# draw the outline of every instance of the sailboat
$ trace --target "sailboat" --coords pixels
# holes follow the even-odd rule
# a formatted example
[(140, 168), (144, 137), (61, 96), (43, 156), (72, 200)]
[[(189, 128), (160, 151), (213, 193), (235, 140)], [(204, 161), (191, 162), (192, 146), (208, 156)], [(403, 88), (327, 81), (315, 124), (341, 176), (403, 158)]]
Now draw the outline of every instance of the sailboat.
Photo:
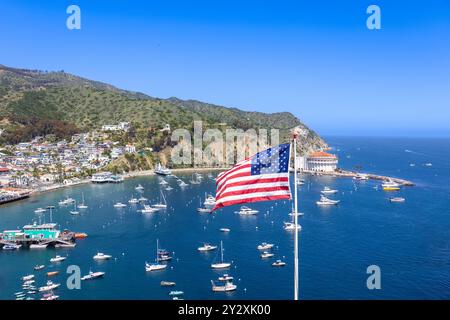
[[(167, 207), (166, 199), (165, 199), (164, 195), (161, 190), (160, 192), (161, 196), (160, 203), (159, 203), (152, 205), (153, 208), (164, 209), (168, 208)], [(162, 199), (162, 203), (161, 201)]]
[(190, 183), (196, 185), (196, 184), (200, 184), (202, 182), (198, 179), (198, 175), (194, 174), (192, 176), (192, 180), (190, 180)]
[(70, 212), (71, 215), (78, 215), (79, 213), (80, 212), (75, 209), (77, 209), (76, 202), (74, 202), (74, 209), (71, 211)]
[(231, 266), (231, 263), (225, 262), (223, 260), (223, 241), (221, 241), (221, 262), (219, 263), (215, 263), (211, 264), (211, 268), (215, 269), (219, 269), (228, 268)]
[(167, 265), (158, 263), (158, 256), (160, 252), (159, 247), (159, 239), (157, 239), (157, 245), (156, 256), (156, 260), (155, 258), (156, 263), (150, 264), (146, 262), (145, 263), (145, 270), (148, 272), (160, 270), (166, 269), (167, 267)]
[(82, 203), (77, 206), (79, 210), (80, 209), (87, 209), (88, 207), (89, 206), (85, 205), (84, 197), (84, 193), (82, 193)]

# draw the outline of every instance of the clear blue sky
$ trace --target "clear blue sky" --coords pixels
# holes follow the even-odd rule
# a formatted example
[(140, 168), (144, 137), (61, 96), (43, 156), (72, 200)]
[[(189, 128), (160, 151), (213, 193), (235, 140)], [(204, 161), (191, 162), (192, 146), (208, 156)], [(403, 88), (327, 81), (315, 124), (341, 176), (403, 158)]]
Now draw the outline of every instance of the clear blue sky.
[[(61, 70), (162, 98), (174, 96), (264, 112), (290, 111), (319, 133), (325, 135), (373, 135), (450, 136), (450, 1), (353, 0), (329, 1), (269, 1), (221, 0), (207, 1), (149, 0), (145, 1), (91, 0), (17, 0), (0, 3), (0, 63), (8, 66), (52, 70)], [(80, 5), (82, 17), (82, 30), (69, 31), (66, 27), (66, 7), (71, 4)], [(366, 9), (371, 3), (381, 6), (382, 30), (371, 31), (366, 28)]]

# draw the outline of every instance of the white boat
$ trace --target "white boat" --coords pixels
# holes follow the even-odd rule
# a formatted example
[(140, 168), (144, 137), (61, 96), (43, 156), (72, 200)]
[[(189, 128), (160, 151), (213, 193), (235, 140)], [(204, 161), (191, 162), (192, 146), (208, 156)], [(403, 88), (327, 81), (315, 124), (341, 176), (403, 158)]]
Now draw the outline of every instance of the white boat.
[(211, 211), (211, 209), (207, 208), (199, 208), (196, 210), (200, 213), (210, 213)]
[(93, 259), (96, 260), (107, 260), (111, 258), (113, 256), (102, 253), (98, 252), (97, 254), (93, 256)]
[(357, 180), (364, 181), (369, 179), (368, 175), (364, 174), (358, 174), (354, 177), (352, 178), (355, 180)]
[(317, 205), (336, 205), (341, 201), (337, 200), (332, 200), (322, 195), (319, 201), (316, 202)]
[(260, 211), (253, 209), (252, 209), (246, 206), (242, 206), (239, 211), (235, 211), (235, 213), (237, 213), (241, 215), (254, 215), (258, 213)]
[(159, 183), (162, 187), (163, 186), (168, 185), (168, 182), (166, 180), (162, 179), (161, 179)]
[(34, 279), (35, 276), (31, 274), (31, 275), (24, 276), (21, 278), (23, 282), (24, 281), (28, 281)]
[(223, 232), (227, 233), (231, 231), (231, 229), (227, 228), (220, 228), (220, 231)]
[(189, 184), (186, 183), (182, 180), (178, 180), (178, 183), (179, 187), (187, 187)]
[(144, 202), (148, 200), (148, 199), (142, 196), (137, 200), (140, 202)]
[(265, 251), (261, 254), (261, 258), (269, 258), (274, 256), (274, 254), (266, 251)]
[(56, 256), (50, 259), (50, 262), (54, 263), (61, 262), (67, 259), (66, 258), (66, 257), (61, 256), (57, 255)]
[(21, 245), (9, 243), (7, 244), (5, 244), (2, 248), (2, 250), (16, 250), (21, 248), (23, 246)]
[(60, 285), (61, 284), (56, 284), (51, 281), (47, 281), (46, 286), (43, 286), (38, 289), (39, 292), (44, 292), (53, 290), (59, 287)]
[(85, 203), (84, 197), (84, 193), (82, 193), (82, 200), (81, 204), (80, 204), (76, 207), (79, 209), (87, 209), (88, 207)]
[(35, 283), (35, 280), (26, 280), (28, 281), (24, 281), (23, 285), (28, 286), (33, 285), (31, 284)]
[(261, 250), (267, 250), (273, 248), (274, 244), (272, 244), (264, 242), (256, 247), (258, 248), (256, 249)]
[[(297, 212), (297, 216), (302, 216), (305, 214), (302, 212)], [(295, 214), (292, 209), (292, 212), (291, 212), (287, 215), (291, 216), (295, 216)]]
[(139, 200), (137, 198), (132, 198), (127, 202), (131, 204), (135, 204), (139, 203)]
[(217, 246), (214, 246), (207, 243), (205, 243), (202, 247), (198, 247), (198, 251), (204, 252), (209, 251), (211, 251), (217, 249)]
[(113, 205), (115, 206), (113, 207), (118, 208), (122, 208), (126, 207), (126, 204), (124, 204), (120, 202), (117, 203)]
[(400, 184), (395, 182), (390, 179), (389, 180), (383, 183), (382, 182), (382, 187), (383, 189), (388, 188), (399, 188), (401, 185)]
[(222, 292), (233, 291), (237, 289), (237, 286), (231, 282), (229, 281), (222, 285), (217, 285), (211, 280), (212, 287), (212, 291), (215, 292)]
[(217, 279), (220, 281), (230, 281), (234, 279), (233, 277), (227, 274), (223, 274), (223, 276), (221, 276)]
[(159, 261), (159, 255), (161, 251), (160, 252), (159, 245), (159, 239), (157, 239), (157, 244), (156, 257), (155, 259), (156, 263), (148, 264), (150, 263), (145, 262), (145, 270), (148, 272), (162, 270), (167, 268), (167, 265), (158, 263)]
[(40, 208), (37, 209), (33, 212), (38, 213), (46, 212), (46, 209)]
[(58, 295), (50, 294), (52, 295), (44, 296), (39, 300), (56, 300), (60, 297)]
[(182, 291), (170, 291), (169, 294), (171, 296), (183, 295), (185, 293)]
[[(295, 223), (289, 222), (284, 222), (284, 227), (283, 225), (284, 230), (288, 231), (292, 231), (295, 230)], [(299, 224), (297, 224), (297, 230), (301, 231), (301, 225)]]
[(286, 264), (286, 263), (280, 260), (276, 260), (276, 261), (272, 263), (272, 266), (277, 267), (285, 266)]
[(66, 205), (71, 204), (75, 202), (75, 199), (68, 197), (67, 198), (58, 202), (59, 205)]
[(144, 205), (144, 207), (145, 208), (141, 209), (141, 213), (153, 213), (158, 211), (160, 209), (154, 208), (148, 205)]
[(208, 195), (205, 200), (203, 204), (205, 208), (206, 207), (214, 207), (216, 203), (215, 197), (211, 196), (213, 195)]
[(48, 245), (49, 244), (30, 244), (29, 249), (46, 249)]
[(190, 180), (190, 184), (197, 185), (201, 183), (201, 178), (199, 178), (198, 174), (193, 173), (195, 174), (192, 175), (192, 179)]
[(74, 209), (70, 211), (70, 214), (73, 215), (79, 215), (79, 211), (76, 210), (76, 203), (74, 203)]
[(174, 189), (170, 186), (168, 186), (164, 189), (167, 191), (170, 191)]
[(76, 243), (59, 243), (55, 245), (55, 248), (74, 248), (76, 245)]
[(392, 202), (405, 202), (405, 198), (401, 197), (393, 197), (389, 199), (391, 203)]
[(332, 189), (331, 189), (328, 187), (324, 187), (324, 189), (320, 192), (323, 194), (334, 194), (338, 192), (338, 190)]
[(215, 269), (219, 269), (228, 268), (232, 265), (230, 264), (232, 263), (224, 262), (223, 257), (223, 243), (221, 240), (221, 251), (220, 249), (221, 255), (221, 262), (219, 263), (215, 263), (211, 264), (211, 268)]
[(161, 198), (160, 197), (160, 202), (156, 204), (152, 205), (153, 208), (164, 209), (168, 208), (167, 207), (166, 199), (165, 199), (164, 195), (161, 190), (160, 192)]
[(424, 165), (428, 167), (430, 167), (434, 165), (431, 163), (425, 163)]
[(35, 269), (36, 271), (44, 269), (46, 267), (43, 265), (37, 265), (34, 267), (34, 271)]
[(159, 163), (158, 163), (154, 170), (155, 173), (161, 175), (166, 176), (171, 174), (172, 173), (171, 170), (163, 166)]
[(136, 187), (135, 188), (135, 189), (141, 191), (139, 190), (144, 190), (144, 187), (140, 184)]
[(104, 276), (105, 272), (95, 272), (89, 271), (89, 274), (82, 277), (81, 276), (81, 280), (91, 280), (99, 278)]

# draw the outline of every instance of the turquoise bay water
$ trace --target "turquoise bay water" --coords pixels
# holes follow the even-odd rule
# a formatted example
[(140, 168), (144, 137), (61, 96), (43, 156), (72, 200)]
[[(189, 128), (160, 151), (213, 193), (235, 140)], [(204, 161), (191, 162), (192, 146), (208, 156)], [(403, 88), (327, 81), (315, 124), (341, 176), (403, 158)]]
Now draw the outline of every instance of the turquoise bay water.
[[(253, 203), (251, 207), (261, 211), (258, 216), (242, 217), (235, 213), (236, 207), (222, 209), (213, 215), (196, 213), (196, 209), (206, 193), (214, 192), (214, 181), (206, 178), (204, 183), (180, 190), (173, 178), (166, 178), (174, 190), (165, 192), (169, 207), (167, 211), (143, 215), (133, 205), (121, 210), (112, 207), (117, 200), (126, 203), (132, 195), (139, 196), (134, 188), (140, 183), (145, 189), (143, 194), (153, 203), (159, 199), (158, 177), (142, 177), (128, 180), (118, 185), (85, 185), (45, 194), (24, 201), (0, 206), (0, 229), (14, 229), (36, 220), (34, 209), (56, 203), (68, 195), (80, 200), (82, 191), (89, 208), (79, 216), (70, 216), (71, 207), (57, 208), (52, 217), (62, 228), (88, 233), (90, 237), (78, 241), (74, 249), (49, 249), (41, 251), (20, 250), (15, 252), (0, 251), (0, 299), (14, 299), (14, 292), (21, 291), (20, 276), (35, 273), (38, 286), (46, 282), (45, 272), (57, 270), (61, 273), (51, 280), (63, 284), (57, 291), (62, 299), (170, 299), (168, 293), (171, 289), (159, 287), (160, 280), (176, 281), (176, 290), (184, 290), (186, 299), (291, 299), (293, 295), (293, 234), (282, 230), (283, 221), (289, 221), (290, 202)], [(442, 139), (411, 139), (331, 138), (327, 140), (339, 157), (341, 167), (347, 169), (361, 165), (362, 171), (400, 177), (414, 181), (418, 186), (403, 189), (397, 194), (406, 198), (406, 203), (391, 203), (387, 200), (394, 194), (374, 189), (379, 183), (371, 181), (361, 182), (341, 178), (305, 176), (306, 184), (299, 189), (299, 209), (306, 214), (299, 219), (303, 229), (300, 233), (300, 297), (306, 299), (450, 299), (450, 160), (450, 141)], [(224, 244), (225, 260), (233, 261), (233, 267), (226, 272), (234, 276), (238, 289), (231, 293), (212, 293), (210, 282), (222, 273), (211, 269), (210, 265), (216, 258), (217, 253), (202, 254), (196, 250), (204, 241), (219, 245), (222, 239)], [(83, 283), (81, 290), (69, 290), (65, 285), (68, 265), (79, 265), (83, 275), (91, 271), (106, 271), (105, 278)], [(157, 237), (163, 247), (175, 254), (167, 270), (155, 273), (145, 273), (144, 262), (154, 260)], [(255, 246), (264, 241), (275, 243), (275, 257), (287, 261), (287, 267), (273, 268), (270, 260), (262, 260)], [(338, 207), (322, 208), (316, 206), (320, 191), (325, 186), (340, 190), (334, 198), (342, 200)], [(373, 264), (381, 268), (381, 290), (368, 290), (366, 286), (366, 267)], [(93, 261), (92, 256), (98, 251), (113, 255), (113, 259), (100, 263)], [(67, 260), (58, 265), (51, 265), (48, 260), (56, 254), (67, 255)], [(33, 271), (35, 264), (46, 264), (44, 271)], [(226, 235), (218, 230), (227, 226), (232, 231)], [(180, 175), (187, 183), (191, 175)], [(431, 168), (423, 165), (432, 162)]]

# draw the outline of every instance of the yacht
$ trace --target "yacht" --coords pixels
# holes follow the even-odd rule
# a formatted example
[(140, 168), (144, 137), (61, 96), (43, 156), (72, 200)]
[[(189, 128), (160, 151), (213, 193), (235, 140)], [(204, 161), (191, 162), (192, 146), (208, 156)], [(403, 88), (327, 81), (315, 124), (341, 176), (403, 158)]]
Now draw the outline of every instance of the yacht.
[(272, 262), (272, 266), (277, 267), (285, 266), (286, 264), (286, 263), (280, 260), (276, 260), (273, 264)]
[(85, 203), (84, 197), (84, 193), (82, 193), (82, 203), (77, 206), (78, 209), (87, 209), (88, 207)]
[(127, 202), (131, 204), (135, 204), (139, 203), (139, 200), (137, 198), (132, 198)]
[[(284, 222), (284, 227), (283, 225), (284, 230), (288, 231), (292, 231), (295, 230), (295, 223), (289, 222)], [(301, 231), (301, 225), (298, 224), (297, 226), (297, 230)]]
[(159, 262), (159, 258), (161, 251), (159, 248), (159, 239), (157, 239), (157, 244), (156, 257), (155, 259), (156, 263), (150, 264), (146, 262), (145, 263), (145, 270), (149, 272), (153, 271), (162, 270), (167, 268), (167, 265), (165, 264), (160, 264)]
[(89, 274), (82, 277), (81, 276), (81, 280), (91, 280), (99, 278), (104, 276), (105, 272), (95, 272), (89, 271)]
[(171, 174), (171, 170), (163, 166), (159, 163), (158, 163), (154, 170), (155, 173), (161, 175), (166, 176)]
[(140, 190), (144, 190), (144, 188), (140, 183), (136, 188), (135, 186), (135, 190), (142, 191)]
[(71, 204), (75, 202), (75, 199), (68, 197), (67, 198), (58, 202), (59, 205), (66, 205)]
[(93, 259), (96, 260), (107, 260), (111, 258), (113, 256), (102, 253), (98, 252), (97, 254), (93, 256)]
[(217, 246), (214, 246), (207, 243), (206, 242), (203, 246), (198, 248), (198, 251), (204, 252), (211, 251), (217, 249)]
[(338, 190), (331, 189), (328, 187), (324, 187), (324, 189), (320, 192), (323, 194), (334, 194), (338, 192)]
[(46, 267), (43, 265), (36, 265), (34, 268), (34, 270), (38, 271), (43, 269)]
[(391, 180), (387, 180), (389, 181), (383, 183), (382, 186), (383, 190), (386, 191), (396, 191), (400, 190), (400, 184), (397, 183)]
[(336, 205), (341, 201), (337, 200), (332, 200), (322, 195), (319, 201), (316, 202), (318, 206), (319, 205)]
[(221, 262), (219, 263), (215, 263), (211, 264), (211, 268), (215, 269), (219, 269), (228, 268), (231, 266), (231, 263), (225, 262), (223, 260), (223, 243), (221, 240), (221, 251), (220, 249), (221, 255)]
[(56, 284), (49, 280), (50, 281), (47, 281), (46, 285), (41, 287), (40, 287), (38, 291), (40, 292), (44, 292), (53, 290), (59, 287), (60, 285), (61, 284)]
[(274, 244), (272, 244), (264, 242), (256, 247), (258, 248), (256, 249), (261, 250), (267, 250), (273, 248)]
[(31, 275), (24, 276), (20, 279), (23, 281), (28, 281), (34, 279), (35, 276), (31, 274)]
[(56, 256), (50, 259), (50, 262), (54, 263), (61, 262), (67, 259), (65, 258), (67, 257), (61, 257), (63, 256), (56, 255)]
[(369, 179), (368, 175), (364, 174), (358, 174), (354, 177), (352, 178), (355, 180), (357, 180), (364, 181)]
[(153, 213), (158, 211), (160, 209), (154, 208), (148, 205), (144, 205), (144, 207), (141, 211), (141, 213)]
[(122, 208), (127, 207), (125, 206), (127, 205), (120, 202), (116, 202), (118, 203), (114, 204), (114, 207), (117, 208)]
[(274, 256), (274, 254), (270, 252), (265, 251), (261, 254), (261, 258), (269, 258)]
[(392, 202), (405, 202), (405, 198), (401, 197), (393, 197), (389, 199), (391, 203)]
[(20, 249), (22, 245), (20, 245), (9, 243), (10, 244), (5, 244), (2, 249), (5, 250), (15, 250)]
[(253, 209), (252, 209), (246, 206), (242, 206), (239, 211), (234, 212), (237, 213), (241, 215), (254, 215), (258, 213), (260, 211)]
[(237, 286), (230, 281), (225, 282), (225, 284), (221, 285), (217, 285), (211, 280), (212, 287), (212, 291), (215, 292), (222, 292), (233, 291), (237, 289)]

